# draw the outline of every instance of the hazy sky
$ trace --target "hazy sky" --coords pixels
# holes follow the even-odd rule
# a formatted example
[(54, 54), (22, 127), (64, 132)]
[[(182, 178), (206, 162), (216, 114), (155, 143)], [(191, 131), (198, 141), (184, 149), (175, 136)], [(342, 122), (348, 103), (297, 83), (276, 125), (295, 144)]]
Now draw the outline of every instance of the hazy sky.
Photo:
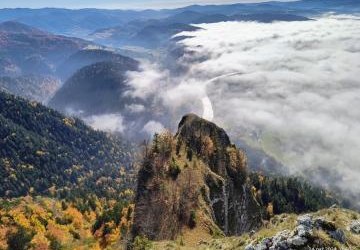
[[(156, 8), (169, 8), (185, 6), (195, 4), (218, 4), (241, 3), (248, 3), (263, 2), (267, 0), (130, 0), (64, 0), (14, 0), (10, 1), (6, 0), (0, 0), (0, 8), (15, 8), (19, 7), (28, 8), (56, 7), (73, 8), (108, 8), (112, 9), (119, 8), (133, 9)], [(279, 0), (282, 1), (287, 1), (285, 0)]]

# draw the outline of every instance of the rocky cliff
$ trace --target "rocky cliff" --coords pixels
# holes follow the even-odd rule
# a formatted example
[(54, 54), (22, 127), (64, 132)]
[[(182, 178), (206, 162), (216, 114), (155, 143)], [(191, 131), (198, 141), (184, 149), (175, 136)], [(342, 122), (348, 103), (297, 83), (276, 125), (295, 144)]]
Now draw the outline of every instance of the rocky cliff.
[(186, 235), (190, 231), (192, 237), (208, 235), (239, 235), (258, 227), (261, 223), (261, 209), (252, 194), (247, 176), (247, 163), (245, 154), (231, 143), (225, 131), (214, 124), (190, 113), (182, 118), (175, 136), (168, 133), (155, 135), (153, 143), (145, 149), (145, 158), (139, 174), (134, 223), (133, 230), (133, 235), (142, 235), (154, 240), (174, 239), (180, 235)]

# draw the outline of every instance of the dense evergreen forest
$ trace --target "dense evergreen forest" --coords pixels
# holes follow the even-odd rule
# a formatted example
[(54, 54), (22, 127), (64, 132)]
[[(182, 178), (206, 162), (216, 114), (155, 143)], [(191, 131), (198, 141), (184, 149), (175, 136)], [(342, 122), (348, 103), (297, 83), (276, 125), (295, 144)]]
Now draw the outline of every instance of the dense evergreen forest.
[(132, 155), (131, 146), (120, 138), (108, 135), (102, 132), (92, 130), (81, 121), (77, 119), (66, 117), (55, 111), (47, 108), (36, 102), (28, 102), (20, 98), (0, 92), (0, 177), (2, 181), (0, 192), (0, 197), (16, 197), (30, 194), (34, 195), (38, 194), (57, 195), (61, 198), (87, 197), (90, 193), (98, 196), (118, 198), (121, 191), (132, 186), (134, 177), (131, 170)]
[(302, 213), (312, 211), (316, 211), (323, 208), (329, 207), (338, 201), (325, 190), (319, 187), (314, 186), (299, 177), (285, 177), (281, 176), (273, 177), (268, 177), (258, 173), (251, 173), (249, 177), (252, 184), (252, 191), (254, 196), (266, 211), (265, 212), (265, 217), (269, 218), (276, 214), (289, 213)]

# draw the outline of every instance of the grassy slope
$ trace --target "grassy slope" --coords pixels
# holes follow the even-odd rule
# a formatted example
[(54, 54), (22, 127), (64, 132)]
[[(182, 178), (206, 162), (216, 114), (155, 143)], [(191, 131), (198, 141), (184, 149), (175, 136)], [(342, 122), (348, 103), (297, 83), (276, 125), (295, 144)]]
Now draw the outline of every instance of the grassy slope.
[[(170, 241), (154, 242), (152, 245), (152, 249), (180, 249), (184, 250), (201, 249), (207, 250), (218, 249), (229, 249), (227, 250), (236, 249), (244, 249), (249, 244), (253, 242), (257, 242), (267, 237), (270, 237), (284, 230), (292, 230), (295, 228), (298, 215), (292, 214), (282, 214), (272, 218), (269, 224), (261, 229), (252, 236), (245, 234), (240, 237), (220, 237), (216, 239), (210, 239), (212, 240), (205, 239), (196, 245), (192, 242), (188, 242), (181, 237), (176, 241)], [(337, 247), (337, 249), (360, 249), (360, 235), (357, 235), (351, 232), (348, 227), (352, 221), (360, 219), (360, 214), (351, 210), (337, 208), (335, 209), (324, 209), (311, 214), (315, 217), (324, 217), (326, 220), (334, 222), (337, 228), (342, 229), (345, 233), (347, 241), (346, 245), (343, 245), (332, 239), (323, 231), (317, 231), (316, 236), (320, 238), (325, 243), (330, 246)], [(188, 234), (197, 234), (197, 231), (189, 231)]]

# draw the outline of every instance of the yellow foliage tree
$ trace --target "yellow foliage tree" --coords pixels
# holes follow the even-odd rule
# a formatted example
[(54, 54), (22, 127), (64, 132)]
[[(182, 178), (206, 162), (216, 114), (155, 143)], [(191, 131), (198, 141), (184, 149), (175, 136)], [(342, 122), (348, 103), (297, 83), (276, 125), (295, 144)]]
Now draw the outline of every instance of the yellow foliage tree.
[(30, 243), (31, 245), (31, 249), (36, 250), (49, 250), (50, 248), (50, 242), (45, 236), (43, 233), (37, 233), (33, 238)]
[(46, 234), (49, 238), (53, 238), (58, 241), (61, 242), (66, 242), (70, 240), (70, 235), (67, 230), (65, 226), (58, 225), (53, 222), (54, 221), (49, 221), (47, 226), (47, 230)]
[(0, 229), (0, 249), (7, 249), (8, 247), (7, 242), (8, 228), (1, 226)]
[(22, 227), (26, 229), (31, 229), (31, 226), (29, 221), (22, 212), (18, 212), (12, 211), (10, 214), (12, 215), (14, 220), (16, 223), (17, 224)]
[(30, 217), (30, 222), (32, 226), (32, 227), (36, 232), (40, 233), (44, 233), (46, 230), (45, 231), (45, 226), (41, 223), (37, 215), (36, 214), (32, 214)]
[(83, 223), (83, 215), (75, 208), (70, 206), (70, 207), (67, 208), (65, 212), (65, 216), (71, 219), (73, 224), (76, 229), (80, 229), (82, 227)]
[(266, 210), (269, 216), (272, 217), (274, 214), (273, 208), (274, 210), (273, 205), (271, 201), (268, 205)]

